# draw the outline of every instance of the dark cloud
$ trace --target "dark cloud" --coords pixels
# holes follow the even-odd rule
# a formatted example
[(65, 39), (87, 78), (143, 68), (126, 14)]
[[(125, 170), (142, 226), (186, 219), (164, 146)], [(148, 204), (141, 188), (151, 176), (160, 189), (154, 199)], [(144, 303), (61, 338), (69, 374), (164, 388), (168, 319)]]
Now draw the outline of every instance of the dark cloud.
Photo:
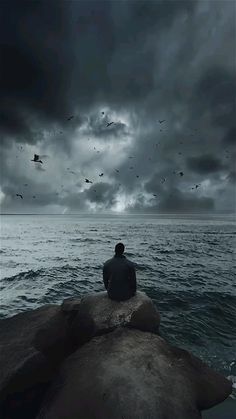
[[(146, 1), (53, 1), (41, 0), (34, 2), (12, 0), (1, 4), (0, 30), (1, 42), (0, 107), (1, 181), (0, 198), (4, 211), (25, 211), (31, 208), (60, 211), (127, 209), (134, 211), (211, 211), (234, 206), (231, 199), (234, 174), (235, 114), (235, 10), (233, 2), (189, 1), (168, 1), (164, 0)], [(30, 161), (35, 153), (45, 157), (42, 165)], [(24, 201), (15, 200), (15, 193), (25, 193)], [(28, 195), (22, 190), (24, 183), (29, 183)], [(223, 204), (217, 191), (225, 190)], [(93, 185), (85, 185), (84, 178), (92, 179)], [(202, 184), (196, 191), (191, 191), (195, 184)], [(165, 120), (161, 125), (158, 120)], [(104, 177), (97, 177), (102, 172)]]
[(236, 171), (234, 171), (236, 170), (232, 171), (228, 174), (227, 178), (230, 183), (235, 184), (236, 182)]
[(236, 128), (235, 126), (231, 128), (227, 131), (227, 132), (222, 141), (224, 146), (235, 146), (236, 144)]
[(202, 212), (212, 212), (214, 209), (214, 199), (207, 197), (194, 197), (189, 194), (184, 194), (177, 190), (175, 190), (167, 196), (162, 199), (159, 206), (159, 210), (165, 212), (170, 212), (174, 213), (175, 212), (186, 213), (197, 212), (195, 213)]
[(116, 199), (117, 187), (108, 183), (102, 182), (98, 183), (96, 183), (86, 190), (85, 195), (86, 199), (93, 203), (102, 204), (106, 208), (110, 208), (114, 203), (115, 205)]
[(189, 157), (186, 162), (188, 168), (192, 171), (201, 174), (207, 174), (217, 172), (223, 169), (224, 167), (220, 159), (210, 155), (201, 155), (203, 156), (193, 157)]

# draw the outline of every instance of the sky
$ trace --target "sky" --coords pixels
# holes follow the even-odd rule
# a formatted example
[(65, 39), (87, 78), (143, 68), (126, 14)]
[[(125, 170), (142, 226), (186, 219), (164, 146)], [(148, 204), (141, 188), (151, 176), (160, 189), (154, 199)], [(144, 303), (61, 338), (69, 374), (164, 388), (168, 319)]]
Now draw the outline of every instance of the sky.
[(228, 0), (180, 0), (48, 1), (12, 1), (1, 1), (0, 22), (0, 154), (0, 201), (2, 213), (53, 213), (57, 214), (117, 212), (144, 213), (234, 213), (236, 206), (236, 122), (236, 2)]

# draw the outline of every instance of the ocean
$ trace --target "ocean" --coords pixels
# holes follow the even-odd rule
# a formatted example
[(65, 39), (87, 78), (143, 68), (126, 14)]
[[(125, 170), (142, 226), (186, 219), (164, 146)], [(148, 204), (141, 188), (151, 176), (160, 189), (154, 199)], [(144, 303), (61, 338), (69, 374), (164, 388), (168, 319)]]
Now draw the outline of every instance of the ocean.
[[(161, 314), (161, 335), (173, 344), (188, 350), (226, 376), (236, 377), (236, 284), (235, 275), (236, 227), (235, 219), (231, 216), (206, 217), (202, 216), (128, 215), (65, 215), (1, 215), (1, 297), (0, 318), (8, 317), (26, 310), (35, 308), (48, 303), (61, 303), (64, 298), (82, 296), (89, 292), (103, 291), (102, 272), (103, 263), (113, 256), (115, 243), (122, 241), (126, 247), (125, 255), (136, 264), (138, 288), (146, 293), (154, 302)], [(223, 404), (203, 413), (203, 419), (236, 419), (236, 388), (233, 393)]]

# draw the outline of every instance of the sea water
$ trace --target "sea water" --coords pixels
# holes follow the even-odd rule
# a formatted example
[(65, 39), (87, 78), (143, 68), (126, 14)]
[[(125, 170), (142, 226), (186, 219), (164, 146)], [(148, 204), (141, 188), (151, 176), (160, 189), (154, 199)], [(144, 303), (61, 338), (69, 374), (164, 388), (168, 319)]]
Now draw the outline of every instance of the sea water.
[[(136, 264), (138, 288), (146, 293), (154, 302), (161, 314), (161, 335), (171, 343), (190, 351), (218, 371), (234, 380), (236, 375), (236, 288), (235, 271), (236, 225), (233, 217), (176, 216), (126, 215), (1, 215), (1, 297), (0, 318), (8, 317), (28, 309), (32, 309), (48, 303), (61, 303), (63, 299), (103, 290), (102, 272), (103, 262), (113, 256), (115, 243), (122, 241), (126, 246), (125, 255)], [(234, 393), (227, 401), (203, 414), (204, 419), (236, 419), (236, 401)]]

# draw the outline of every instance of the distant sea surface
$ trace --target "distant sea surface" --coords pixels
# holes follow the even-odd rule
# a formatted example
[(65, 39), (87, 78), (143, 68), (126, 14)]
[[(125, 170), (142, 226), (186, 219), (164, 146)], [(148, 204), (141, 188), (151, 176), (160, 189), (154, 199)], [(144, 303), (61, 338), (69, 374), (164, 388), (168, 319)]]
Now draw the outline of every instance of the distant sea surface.
[[(236, 281), (235, 277), (236, 225), (233, 217), (179, 217), (174, 218), (162, 216), (123, 216), (31, 215), (1, 215), (1, 280), (0, 287), (1, 297), (0, 318), (8, 317), (23, 311), (35, 308), (48, 303), (61, 303), (63, 299), (103, 290), (102, 273), (103, 262), (112, 257), (115, 244), (120, 241), (124, 242), (126, 249), (126, 256), (137, 264), (137, 276), (138, 288), (151, 297), (161, 314), (161, 335), (171, 343), (188, 350), (199, 357), (225, 376), (236, 376)], [(203, 418), (236, 419), (236, 401), (234, 393), (228, 400), (218, 407), (205, 412)]]

